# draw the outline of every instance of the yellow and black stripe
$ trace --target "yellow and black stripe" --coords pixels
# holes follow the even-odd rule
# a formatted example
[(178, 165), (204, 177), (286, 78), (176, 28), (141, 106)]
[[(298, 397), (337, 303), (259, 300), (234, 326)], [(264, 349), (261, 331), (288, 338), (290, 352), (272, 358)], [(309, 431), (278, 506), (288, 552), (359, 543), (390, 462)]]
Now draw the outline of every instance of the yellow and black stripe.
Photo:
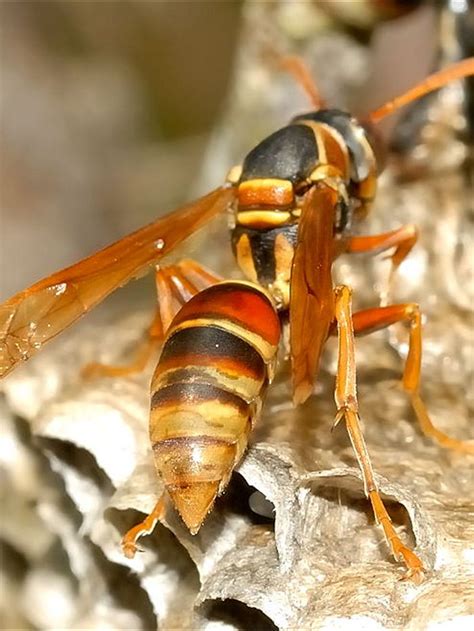
[(152, 380), (151, 391), (150, 437), (156, 466), (175, 505), (191, 532), (197, 531), (213, 504), (215, 497), (223, 491), (235, 466), (246, 448), (249, 434), (262, 406), (262, 400), (272, 375), (280, 336), (280, 323), (275, 307), (265, 291), (249, 283), (237, 282), (223, 282), (202, 291), (185, 304), (172, 323)]
[(273, 133), (253, 149), (244, 160), (238, 181), (235, 225), (232, 231), (232, 244), (235, 257), (246, 278), (265, 287), (271, 294), (280, 310), (286, 310), (289, 305), (291, 269), (297, 237), (302, 200), (310, 187), (321, 181), (327, 181), (340, 192), (334, 231), (340, 235), (350, 229), (353, 211), (358, 218), (366, 213), (375, 195), (377, 173), (374, 153), (364, 128), (348, 114), (339, 110), (320, 110), (296, 117), (291, 124)]

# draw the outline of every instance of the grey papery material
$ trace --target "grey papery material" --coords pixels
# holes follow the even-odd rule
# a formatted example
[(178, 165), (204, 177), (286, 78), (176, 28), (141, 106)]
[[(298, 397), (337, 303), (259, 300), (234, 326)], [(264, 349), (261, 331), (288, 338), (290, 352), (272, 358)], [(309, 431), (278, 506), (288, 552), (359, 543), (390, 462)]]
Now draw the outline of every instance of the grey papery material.
[[(359, 400), (364, 429), (380, 488), (403, 540), (415, 545), (428, 570), (426, 582), (418, 587), (401, 580), (403, 568), (393, 561), (365, 498), (360, 474), (343, 425), (333, 430), (335, 343), (329, 342), (315, 396), (296, 411), (292, 406), (287, 366), (273, 384), (247, 456), (240, 465), (227, 494), (220, 500), (197, 536), (190, 536), (171, 507), (152, 535), (139, 542), (143, 550), (130, 562), (120, 553), (120, 536), (152, 508), (162, 489), (153, 467), (148, 440), (148, 386), (152, 365), (144, 375), (123, 379), (81, 380), (78, 369), (89, 361), (126, 362), (147, 325), (151, 314), (124, 304), (120, 312), (98, 322), (93, 316), (13, 374), (3, 385), (7, 403), (2, 409), (3, 512), (0, 531), (5, 550), (5, 586), (2, 609), (9, 611), (9, 628), (146, 629), (216, 629), (269, 628), (271, 622), (282, 629), (405, 629), (417, 631), (440, 622), (458, 629), (473, 614), (474, 478), (471, 458), (442, 450), (421, 435), (406, 397), (398, 386), (408, 333), (402, 325), (357, 342)], [(467, 148), (452, 136), (460, 123), (456, 90), (448, 90), (433, 105), (431, 121), (409, 164), (423, 174), (416, 179), (400, 181), (398, 165), (392, 164), (381, 179), (377, 204), (362, 233), (373, 234), (413, 222), (420, 227), (421, 240), (398, 273), (393, 292), (397, 302), (418, 301), (426, 314), (423, 368), (423, 394), (436, 426), (456, 437), (472, 437), (471, 407), (472, 357), (470, 308), (472, 304), (472, 194), (459, 167)], [(223, 179), (226, 170), (257, 140), (308, 106), (298, 88), (260, 60), (256, 40), (249, 36), (262, 21), (266, 3), (250, 3), (230, 103), (204, 157), (201, 193)], [(319, 78), (323, 93), (340, 106), (352, 106), (369, 71), (367, 50), (340, 33), (307, 38), (302, 20), (295, 35), (289, 14), (279, 13), (265, 21), (271, 36), (298, 42)], [(337, 277), (353, 287), (356, 306), (377, 305), (387, 277), (388, 263), (361, 257), (344, 257), (337, 263)], [(213, 232), (196, 250), (196, 258), (225, 273), (237, 274), (228, 264), (227, 235), (216, 240)]]

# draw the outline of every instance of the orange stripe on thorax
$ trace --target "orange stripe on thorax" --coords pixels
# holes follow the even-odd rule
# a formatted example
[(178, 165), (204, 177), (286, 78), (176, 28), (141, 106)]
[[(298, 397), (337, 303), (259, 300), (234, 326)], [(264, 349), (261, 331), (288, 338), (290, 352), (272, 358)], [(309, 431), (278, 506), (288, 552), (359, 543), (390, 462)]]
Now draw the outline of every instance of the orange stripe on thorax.
[(258, 207), (280, 207), (285, 208), (294, 204), (295, 200), (293, 186), (290, 181), (270, 178), (266, 179), (259, 178), (243, 182), (239, 186), (237, 192), (237, 196), (239, 208)]

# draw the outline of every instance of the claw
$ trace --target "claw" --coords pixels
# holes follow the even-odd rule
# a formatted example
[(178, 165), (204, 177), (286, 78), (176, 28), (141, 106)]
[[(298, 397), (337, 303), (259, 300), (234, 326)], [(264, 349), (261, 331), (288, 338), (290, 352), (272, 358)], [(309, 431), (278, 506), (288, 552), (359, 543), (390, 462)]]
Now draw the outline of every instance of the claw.
[(425, 572), (424, 568), (418, 569), (410, 568), (400, 580), (405, 581), (411, 580), (415, 585), (419, 586), (424, 582), (425, 576)]
[(416, 554), (408, 548), (404, 546), (401, 546), (397, 555), (400, 561), (404, 562), (407, 568), (407, 571), (401, 580), (412, 580), (416, 585), (420, 585), (424, 580), (426, 571), (423, 566), (422, 562)]
[(121, 545), (124, 556), (129, 559), (133, 559), (138, 549), (136, 543), (132, 541), (128, 541), (122, 540)]

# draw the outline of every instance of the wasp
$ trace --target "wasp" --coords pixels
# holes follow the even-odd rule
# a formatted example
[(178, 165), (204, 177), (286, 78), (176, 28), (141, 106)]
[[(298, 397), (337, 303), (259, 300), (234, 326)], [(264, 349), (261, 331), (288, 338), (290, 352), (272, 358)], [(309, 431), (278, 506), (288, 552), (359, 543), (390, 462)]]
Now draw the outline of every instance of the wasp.
[[(406, 576), (421, 582), (424, 571), (421, 559), (399, 539), (379, 493), (359, 419), (353, 338), (403, 321), (409, 325), (409, 349), (402, 380), (424, 434), (433, 438), (440, 446), (474, 454), (473, 445), (447, 436), (433, 426), (419, 393), (422, 344), (421, 312), (418, 304), (390, 304), (352, 313), (350, 287), (333, 285), (332, 264), (341, 253), (392, 251), (392, 276), (417, 241), (416, 227), (410, 225), (376, 236), (353, 236), (353, 225), (368, 213), (375, 196), (381, 154), (374, 124), (404, 105), (458, 78), (474, 75), (474, 58), (466, 59), (431, 76), (407, 92), (382, 106), (360, 122), (344, 111), (326, 108), (307, 69), (298, 58), (286, 58), (284, 64), (309, 94), (315, 110), (299, 116), (260, 142), (228, 176), (225, 185), (144, 227), (91, 256), (40, 281), (6, 301), (0, 308), (0, 375), (6, 375), (116, 289), (154, 268), (159, 303), (142, 350), (128, 367), (89, 365), (87, 375), (124, 375), (144, 368), (157, 345), (162, 343), (161, 354), (151, 381), (150, 437), (156, 469), (166, 488), (150, 515), (123, 536), (122, 547), (126, 557), (134, 557), (139, 537), (151, 531), (163, 514), (167, 495), (192, 534), (197, 533), (218, 496), (224, 492), (233, 470), (246, 450), (250, 433), (260, 415), (267, 390), (275, 374), (279, 345), (286, 344), (290, 355), (294, 405), (303, 404), (312, 393), (324, 345), (330, 335), (338, 335), (338, 360), (335, 392), (336, 422), (344, 421), (363, 474), (365, 492), (393, 555), (406, 566)], [(226, 281), (190, 259), (163, 267), (160, 259), (216, 215), (229, 212), (232, 248), (245, 280)]]

